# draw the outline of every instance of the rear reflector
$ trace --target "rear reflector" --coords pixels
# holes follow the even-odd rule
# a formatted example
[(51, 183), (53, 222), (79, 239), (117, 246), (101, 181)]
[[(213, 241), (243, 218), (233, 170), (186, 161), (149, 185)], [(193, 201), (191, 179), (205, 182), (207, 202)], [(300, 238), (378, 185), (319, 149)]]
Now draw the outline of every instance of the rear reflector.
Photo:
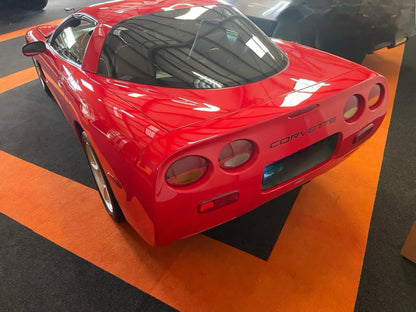
[(358, 132), (354, 138), (353, 143), (354, 144), (355, 144), (361, 141), (367, 137), (371, 132), (371, 129), (372, 131), (374, 125), (372, 124), (370, 124)]
[(232, 203), (238, 200), (239, 198), (239, 193), (236, 191), (230, 193), (218, 196), (207, 201), (203, 202), (199, 205), (198, 210), (199, 213), (203, 213), (211, 211), (223, 207)]

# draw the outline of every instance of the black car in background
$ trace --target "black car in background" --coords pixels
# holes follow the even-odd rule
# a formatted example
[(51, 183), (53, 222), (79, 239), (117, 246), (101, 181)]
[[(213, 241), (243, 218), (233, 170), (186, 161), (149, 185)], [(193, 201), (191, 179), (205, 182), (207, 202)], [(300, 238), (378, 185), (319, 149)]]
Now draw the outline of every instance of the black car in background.
[(385, 47), (391, 48), (405, 42), (407, 38), (416, 34), (415, 13), (415, 0), (259, 0), (255, 1), (237, 0), (225, 0), (232, 4), (251, 19), (269, 36), (297, 42), (313, 47), (347, 58), (356, 62), (361, 62), (367, 53)]
[(32, 10), (34, 11), (41, 10), (47, 5), (48, 1), (49, 0), (1, 0), (0, 4), (0, 8), (2, 7), (19, 8), (27, 10)]

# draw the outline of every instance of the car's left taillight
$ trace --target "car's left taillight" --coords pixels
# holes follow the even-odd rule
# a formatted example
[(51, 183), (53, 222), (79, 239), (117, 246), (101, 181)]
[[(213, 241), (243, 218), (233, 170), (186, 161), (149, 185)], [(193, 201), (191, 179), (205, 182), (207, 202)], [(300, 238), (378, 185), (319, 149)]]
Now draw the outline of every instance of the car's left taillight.
[(209, 164), (208, 160), (200, 156), (193, 155), (189, 156), (186, 156), (174, 162), (168, 169), (165, 177), (168, 184), (175, 187), (187, 186), (196, 182), (202, 178), (208, 170)]

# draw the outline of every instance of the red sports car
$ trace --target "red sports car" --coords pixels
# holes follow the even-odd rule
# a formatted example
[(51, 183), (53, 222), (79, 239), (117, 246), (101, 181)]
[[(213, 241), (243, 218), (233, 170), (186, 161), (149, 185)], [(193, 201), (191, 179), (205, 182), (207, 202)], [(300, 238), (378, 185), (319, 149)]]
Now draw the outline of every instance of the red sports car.
[(42, 86), (52, 94), (82, 143), (101, 196), (109, 214), (117, 223), (125, 218), (146, 241), (153, 245), (164, 244), (203, 231), (239, 216), (327, 171), (341, 161), (374, 133), (383, 120), (387, 107), (387, 88), (385, 78), (361, 66), (332, 55), (293, 43), (270, 39), (233, 7), (213, 0), (194, 0), (177, 3), (171, 0), (159, 1), (112, 1), (82, 9), (67, 18), (58, 26), (42, 26), (31, 29), (26, 36), (27, 43), (22, 49), (24, 54), (33, 58)]

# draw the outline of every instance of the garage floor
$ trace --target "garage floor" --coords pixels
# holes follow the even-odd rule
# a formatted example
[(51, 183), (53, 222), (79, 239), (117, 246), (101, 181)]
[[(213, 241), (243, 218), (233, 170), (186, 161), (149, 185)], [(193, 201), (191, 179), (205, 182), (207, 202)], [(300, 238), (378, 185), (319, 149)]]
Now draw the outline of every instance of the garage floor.
[(253, 311), (416, 311), (416, 265), (401, 257), (400, 250), (415, 219), (416, 187), (416, 141), (414, 137), (416, 112), (416, 37), (405, 45), (391, 50), (382, 50), (365, 58), (364, 65), (385, 75), (389, 81), (390, 95), (390, 111), (380, 130), (345, 162), (312, 182), (264, 205), (247, 215), (202, 234), (163, 247), (151, 248), (126, 224), (117, 225), (107, 216), (94, 185), (79, 143), (54, 101), (42, 91), (30, 59), (22, 56), (20, 52), (26, 27), (58, 20), (66, 16), (62, 8), (88, 5), (99, 1), (63, 1), (51, 0), (45, 10), (37, 13), (8, 10), (0, 13), (0, 187), (0, 310), (57, 311)]

